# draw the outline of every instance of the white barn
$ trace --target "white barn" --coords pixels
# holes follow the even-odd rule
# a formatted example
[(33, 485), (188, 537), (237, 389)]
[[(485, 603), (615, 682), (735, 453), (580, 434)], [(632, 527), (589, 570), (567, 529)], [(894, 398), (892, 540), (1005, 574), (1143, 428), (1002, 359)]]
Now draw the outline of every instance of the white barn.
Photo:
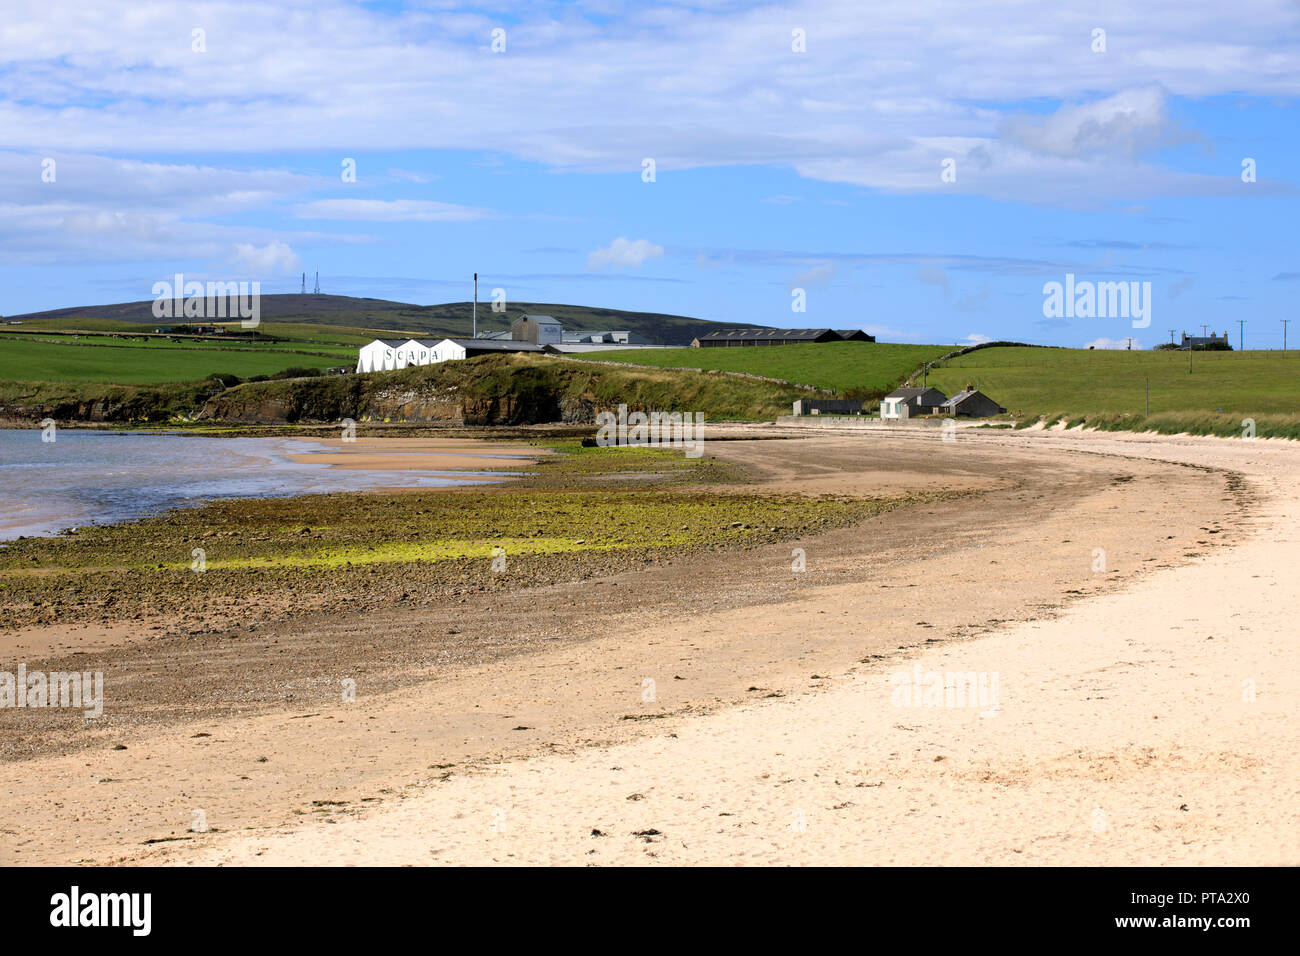
[(362, 373), (397, 370), (412, 366), (420, 366), (481, 355), (505, 352), (541, 352), (543, 347), (527, 342), (490, 339), (447, 339), (439, 340), (375, 340), (360, 349), (356, 372)]
[(430, 363), (432, 350), (436, 343), (430, 340), (387, 340), (377, 339), (360, 349), (356, 372), (360, 373), (367, 372), (388, 371), (405, 368), (409, 365), (422, 365)]

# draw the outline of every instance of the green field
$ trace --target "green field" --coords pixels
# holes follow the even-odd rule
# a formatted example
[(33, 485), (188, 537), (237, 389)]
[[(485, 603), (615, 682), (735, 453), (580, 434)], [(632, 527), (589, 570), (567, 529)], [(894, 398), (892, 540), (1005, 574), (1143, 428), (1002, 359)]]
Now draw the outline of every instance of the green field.
[[(376, 339), (402, 336), (419, 337), (414, 333), (396, 332), (392, 329), (377, 329), (308, 323), (269, 321), (263, 320), (257, 330), (260, 335), (302, 344), (320, 344), (360, 346)], [(115, 332), (136, 335), (151, 333), (154, 326), (125, 320), (81, 316), (72, 317), (23, 320), (20, 326), (0, 326), (5, 336), (47, 333), (57, 331)], [(217, 322), (212, 324), (225, 325), (237, 331), (239, 327), (238, 323)], [(160, 322), (159, 324), (182, 324), (174, 322)]]
[(718, 348), (697, 348), (666, 350), (615, 350), (607, 352), (572, 354), (571, 358), (596, 361), (612, 361), (669, 368), (697, 368), (748, 373), (836, 391), (850, 398), (878, 398), (895, 388), (918, 367), (953, 350), (951, 346), (939, 346), (852, 342), (834, 342), (819, 344)]
[[(1134, 351), (1027, 348), (988, 348), (956, 358), (930, 371), (929, 383), (950, 395), (973, 383), (1020, 420), (1044, 418), (1074, 424), (1228, 435), (1241, 433), (1243, 418), (1255, 418), (1259, 435), (1300, 436), (1300, 351), (1190, 352), (1178, 351)], [(1147, 382), (1150, 390), (1150, 418), (1144, 419)]]
[(130, 341), (105, 337), (68, 341), (63, 337), (6, 337), (0, 338), (0, 380), (36, 382), (95, 382), (125, 384), (150, 384), (196, 381), (217, 373), (233, 374), (245, 378), (256, 375), (272, 375), (291, 367), (322, 369), (355, 363), (355, 350), (341, 347), (312, 349), (332, 354), (320, 355), (267, 345), (245, 350), (223, 343), (195, 343), (187, 347), (161, 340)]

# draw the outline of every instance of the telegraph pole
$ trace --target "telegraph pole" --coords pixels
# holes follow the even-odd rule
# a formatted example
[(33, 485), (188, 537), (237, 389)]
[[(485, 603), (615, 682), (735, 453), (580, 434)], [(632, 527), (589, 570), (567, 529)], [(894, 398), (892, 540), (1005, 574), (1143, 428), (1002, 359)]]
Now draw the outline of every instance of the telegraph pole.
[(1172, 329), (1168, 331), (1170, 331), (1170, 343), (1171, 345), (1175, 344), (1174, 337), (1176, 330)]
[(473, 296), (472, 319), (472, 338), (477, 338), (476, 327), (477, 297), (477, 273), (473, 273)]
[(1290, 320), (1282, 319), (1281, 321), (1283, 329), (1283, 350), (1285, 353), (1287, 346), (1286, 347), (1287, 336), (1287, 325)]
[(1239, 320), (1239, 351), (1244, 351), (1244, 320)]

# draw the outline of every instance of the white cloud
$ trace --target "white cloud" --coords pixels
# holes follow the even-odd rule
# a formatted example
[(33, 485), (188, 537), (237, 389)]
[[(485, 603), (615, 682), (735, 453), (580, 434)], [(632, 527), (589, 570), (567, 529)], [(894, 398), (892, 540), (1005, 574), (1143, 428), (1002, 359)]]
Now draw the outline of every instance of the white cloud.
[(1002, 135), (1008, 140), (1033, 152), (1061, 158), (1096, 156), (1114, 156), (1133, 157), (1151, 150), (1188, 141), (1196, 138), (1178, 127), (1167, 114), (1167, 94), (1160, 86), (1151, 86), (1123, 91), (1111, 96), (1081, 105), (1067, 105), (1046, 116), (1019, 114), (1005, 118), (1002, 125)]
[(427, 200), (330, 199), (307, 202), (296, 207), (295, 213), (299, 218), (391, 222), (411, 221), (418, 222), (469, 222), (493, 217), (493, 213), (485, 209)]
[(645, 239), (630, 240), (621, 237), (613, 240), (609, 246), (592, 251), (587, 258), (587, 270), (599, 270), (606, 267), (639, 269), (647, 259), (663, 257), (664, 252), (663, 248)]
[(967, 344), (974, 345), (982, 344), (994, 341), (993, 337), (980, 333), (973, 333), (966, 336), (962, 341)]
[[(437, 8), (413, 12), (328, 0), (269, 6), (220, 0), (204, 9), (208, 53), (190, 52), (191, 14), (157, 0), (84, 0), (77, 4), (27, 4), (7, 13), (0, 58), (13, 66), (0, 77), (0, 125), (11, 148), (92, 152), (122, 148), (140, 152), (323, 150), (483, 149), (487, 116), (493, 150), (553, 167), (633, 173), (652, 155), (660, 172), (703, 165), (786, 163), (807, 176), (880, 188), (966, 191), (1042, 201), (1142, 195), (1143, 186), (1159, 185), (1159, 194), (1211, 191), (1217, 177), (1177, 176), (1136, 163), (1138, 154), (1181, 136), (1168, 119), (1163, 98), (1227, 95), (1268, 98), (1300, 96), (1300, 75), (1293, 53), (1300, 27), (1289, 0), (1240, 0), (1229, 5), (1150, 0), (1140, 5), (1104, 0), (1083, 13), (1067, 5), (1001, 0), (970, 4), (922, 0), (909, 5), (863, 5), (857, 0), (797, 0), (788, 5), (697, 4), (625, 9), (620, 17), (519, 7), (503, 56), (488, 52), (488, 18)], [(809, 54), (790, 53), (790, 22), (808, 24)], [(1018, 103), (1071, 103), (1046, 119), (1024, 116)], [(1111, 42), (1105, 55), (1090, 51), (1091, 28), (1104, 22)], [(958, 182), (940, 184), (938, 161), (958, 157)], [(288, 31), (282, 5), (302, 11)], [(884, 49), (907, 55), (862, 55)]]
[(235, 264), (255, 275), (268, 275), (276, 273), (288, 273), (298, 271), (301, 264), (298, 256), (286, 242), (275, 240), (260, 247), (250, 243), (240, 243), (236, 244), (233, 260)]
[[(1084, 348), (1091, 349), (1103, 349), (1118, 350), (1129, 349), (1130, 339), (1114, 339), (1103, 337), (1094, 340), (1085, 344)], [(1137, 339), (1131, 339), (1133, 350), (1141, 350), (1141, 346)]]

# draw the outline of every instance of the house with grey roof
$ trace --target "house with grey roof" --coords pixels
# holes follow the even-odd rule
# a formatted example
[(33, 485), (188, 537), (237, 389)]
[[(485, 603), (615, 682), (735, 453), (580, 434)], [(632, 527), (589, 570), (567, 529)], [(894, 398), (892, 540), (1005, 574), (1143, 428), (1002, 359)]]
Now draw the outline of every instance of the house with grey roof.
[(935, 388), (901, 387), (888, 394), (882, 401), (880, 414), (882, 419), (901, 419), (920, 415), (936, 413), (947, 399), (943, 392)]
[(1005, 413), (1007, 409), (1000, 406), (990, 398), (977, 389), (967, 389), (955, 395), (942, 404), (940, 409), (942, 413), (954, 417), (985, 417)]

